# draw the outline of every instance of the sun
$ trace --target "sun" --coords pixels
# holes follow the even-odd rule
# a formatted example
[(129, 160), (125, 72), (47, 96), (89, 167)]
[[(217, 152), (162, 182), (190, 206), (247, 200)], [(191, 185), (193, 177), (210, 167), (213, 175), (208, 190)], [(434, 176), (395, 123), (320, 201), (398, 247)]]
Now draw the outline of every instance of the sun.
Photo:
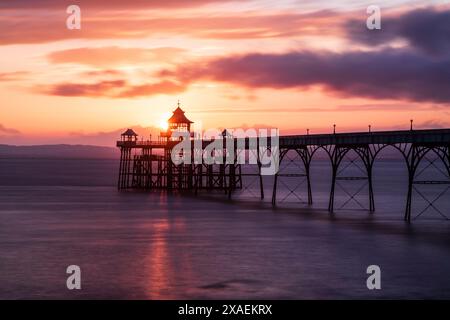
[(167, 112), (163, 114), (159, 122), (158, 123), (159, 128), (165, 131), (167, 131), (169, 126), (167, 120), (171, 117), (171, 113), (169, 112)]
[(161, 120), (158, 125), (159, 125), (160, 129), (164, 130), (165, 132), (168, 128), (168, 125), (167, 120)]

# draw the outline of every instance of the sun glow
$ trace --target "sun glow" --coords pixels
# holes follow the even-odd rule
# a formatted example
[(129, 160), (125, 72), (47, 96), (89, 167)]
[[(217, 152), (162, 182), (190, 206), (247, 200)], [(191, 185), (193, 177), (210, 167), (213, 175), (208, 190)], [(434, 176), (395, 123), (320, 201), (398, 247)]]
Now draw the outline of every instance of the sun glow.
[(158, 125), (160, 129), (164, 130), (165, 132), (168, 128), (168, 124), (167, 120), (161, 120)]
[(169, 127), (167, 119), (168, 120), (171, 116), (172, 114), (169, 112), (165, 112), (167, 113), (164, 113), (158, 123), (159, 128), (165, 131), (167, 131), (168, 127)]

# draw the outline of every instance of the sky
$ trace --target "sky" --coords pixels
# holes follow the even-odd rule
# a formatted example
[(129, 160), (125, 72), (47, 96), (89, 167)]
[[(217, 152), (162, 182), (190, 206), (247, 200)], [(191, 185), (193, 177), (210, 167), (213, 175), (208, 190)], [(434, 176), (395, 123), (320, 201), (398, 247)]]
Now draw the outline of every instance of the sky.
[[(372, 130), (397, 130), (409, 128), (410, 119), (414, 119), (414, 128), (450, 128), (450, 1), (418, 1), (394, 0), (390, 1), (260, 0), (168, 0), (164, 1), (142, 0), (70, 0), (1, 0), (0, 8), (0, 143), (21, 145), (65, 143), (114, 146), (115, 141), (125, 128), (133, 128), (144, 138), (157, 135), (161, 126), (180, 102), (188, 117), (205, 129), (247, 127), (279, 128), (281, 134), (330, 133), (335, 123), (337, 132), (365, 131), (370, 123)], [(74, 4), (81, 8), (81, 30), (67, 29), (67, 6)], [(381, 10), (381, 30), (367, 30), (368, 5), (378, 5)]]

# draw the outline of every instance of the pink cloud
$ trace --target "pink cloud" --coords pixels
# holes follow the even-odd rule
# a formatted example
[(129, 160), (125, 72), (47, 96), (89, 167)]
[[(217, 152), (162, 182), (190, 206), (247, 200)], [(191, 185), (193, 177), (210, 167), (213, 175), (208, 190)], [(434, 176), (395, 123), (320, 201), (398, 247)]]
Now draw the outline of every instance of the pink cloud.
[(130, 98), (144, 96), (150, 96), (162, 94), (172, 94), (184, 91), (186, 87), (175, 82), (169, 81), (163, 81), (154, 83), (135, 85), (130, 84), (124, 80), (111, 80), (109, 81), (102, 81), (91, 83), (65, 83), (42, 86), (36, 88), (37, 91), (48, 95), (72, 97), (95, 97), (124, 98)]
[(102, 13), (101, 17), (92, 12), (84, 13), (82, 30), (68, 30), (65, 26), (66, 15), (52, 12), (41, 15), (34, 13), (22, 12), (18, 14), (4, 15), (0, 21), (0, 30), (9, 30), (0, 35), (0, 44), (43, 43), (47, 42), (76, 39), (134, 39), (152, 36), (171, 35), (223, 40), (232, 39), (274, 38), (313, 35), (338, 35), (343, 33), (337, 28), (330, 28), (330, 25), (338, 25), (347, 15), (331, 12), (324, 12), (304, 14), (280, 12), (265, 14), (246, 13), (211, 17), (207, 15), (199, 13), (177, 17), (153, 17), (143, 16), (136, 12), (131, 12), (124, 16), (118, 12), (108, 13)]
[(9, 135), (7, 136), (14, 135), (19, 135), (20, 133), (21, 132), (17, 130), (12, 128), (9, 128), (1, 124), (0, 125), (0, 134), (3, 135)]
[(10, 81), (23, 80), (25, 76), (29, 74), (28, 72), (24, 71), (18, 71), (16, 72), (10, 72), (0, 73), (0, 82), (5, 81)]
[[(91, 8), (107, 10), (110, 9), (118, 9), (127, 10), (151, 8), (169, 8), (192, 7), (213, 3), (222, 2), (228, 0), (167, 0), (163, 1), (155, 0), (129, 0), (125, 1), (119, 0), (110, 0), (106, 1), (102, 0), (78, 0), (73, 4), (76, 4), (83, 8), (91, 9)], [(36, 9), (59, 9), (65, 5), (59, 0), (39, 0), (38, 2), (35, 0), (3, 0), (0, 3), (0, 9), (27, 9), (31, 8)], [(246, 0), (232, 0), (237, 2)]]
[(163, 47), (150, 49), (138, 48), (126, 48), (114, 46), (109, 47), (89, 48), (90, 47), (72, 49), (52, 52), (47, 56), (49, 61), (52, 63), (74, 63), (87, 65), (97, 67), (113, 66), (123, 64), (136, 64), (142, 62), (148, 62), (146, 63), (156, 62), (160, 63), (167, 62), (179, 61), (185, 51), (183, 48)]

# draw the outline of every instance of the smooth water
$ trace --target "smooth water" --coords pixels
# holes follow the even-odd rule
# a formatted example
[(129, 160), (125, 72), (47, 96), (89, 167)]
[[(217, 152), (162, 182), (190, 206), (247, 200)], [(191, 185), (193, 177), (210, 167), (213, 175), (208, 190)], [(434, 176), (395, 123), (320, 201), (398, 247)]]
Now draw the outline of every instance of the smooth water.
[[(152, 192), (118, 192), (115, 186), (118, 166), (117, 160), (90, 160), (0, 159), (0, 299), (88, 298), (149, 299), (243, 298), (266, 299), (339, 298), (450, 298), (450, 223), (431, 207), (409, 225), (403, 221), (406, 192), (406, 170), (402, 162), (394, 160), (379, 160), (374, 167), (376, 212), (372, 214), (360, 209), (360, 205), (367, 207), (366, 189), (358, 196), (332, 215), (326, 211), (330, 186), (330, 170), (327, 160), (313, 161), (312, 178), (314, 206), (305, 205), (305, 182), (298, 188), (299, 194), (289, 192), (300, 179), (284, 178), (279, 181), (276, 208), (271, 205), (273, 178), (264, 178), (265, 200), (259, 200), (259, 184), (252, 178), (245, 178), (245, 184), (250, 188), (235, 194), (230, 202), (223, 193), (202, 193), (198, 196)], [(69, 291), (66, 287), (66, 267), (75, 264), (82, 269), (82, 290)], [(381, 267), (381, 290), (368, 290), (366, 286), (366, 267), (375, 264)], [(420, 186), (422, 194), (432, 199), (447, 187), (441, 186)], [(445, 194), (436, 202), (436, 208), (445, 214), (450, 212), (450, 194)], [(354, 193), (365, 181), (340, 181), (350, 195)], [(417, 215), (428, 203), (415, 193), (413, 217)], [(349, 199), (345, 191), (338, 187), (335, 208), (339, 208)], [(357, 169), (349, 174), (358, 175)]]

